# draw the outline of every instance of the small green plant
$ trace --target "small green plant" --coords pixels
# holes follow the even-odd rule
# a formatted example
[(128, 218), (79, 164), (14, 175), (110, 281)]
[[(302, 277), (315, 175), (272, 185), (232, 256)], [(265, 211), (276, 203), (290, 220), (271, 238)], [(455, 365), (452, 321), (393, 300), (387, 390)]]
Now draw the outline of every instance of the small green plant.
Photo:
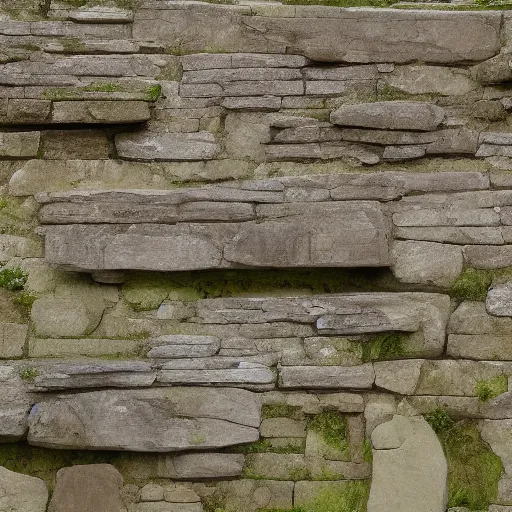
[(18, 369), (18, 374), (22, 380), (29, 382), (32, 382), (36, 377), (40, 375), (39, 371), (36, 367), (30, 366), (23, 366)]
[(366, 512), (370, 486), (368, 481), (345, 481), (341, 486), (334, 486), (326, 483), (324, 488), (321, 489), (316, 496), (306, 503), (301, 505), (302, 512)]
[(498, 493), (498, 483), (503, 473), (503, 466), (501, 460), (482, 439), (475, 422), (470, 420), (455, 421), (444, 408), (440, 407), (424, 416), (438, 436), (448, 461), (448, 507), (466, 507), (472, 510), (487, 510), (488, 506), (494, 502)]
[(508, 390), (508, 377), (505, 375), (501, 375), (489, 380), (481, 380), (477, 382), (475, 391), (477, 396), (481, 402), (486, 402), (491, 399), (494, 398)]
[(451, 287), (451, 295), (457, 299), (461, 300), (484, 301), (486, 297), (487, 291), (493, 280), (493, 276), (491, 272), (486, 270), (481, 270), (470, 268), (465, 269), (454, 282)]
[(405, 344), (408, 339), (409, 335), (404, 333), (394, 332), (389, 333), (385, 333), (372, 337), (370, 341), (362, 343), (362, 358), (363, 362), (383, 360), (399, 358), (405, 356)]
[(346, 452), (349, 448), (347, 425), (346, 419), (337, 411), (332, 410), (328, 410), (314, 416), (309, 420), (307, 428), (321, 435), (324, 442), (328, 445), (342, 452)]
[(363, 459), (365, 462), (372, 463), (373, 459), (373, 451), (371, 442), (369, 440), (365, 439), (363, 443)]
[(444, 407), (439, 407), (424, 415), (425, 420), (427, 421), (437, 435), (443, 434), (449, 431), (453, 428), (455, 422)]
[(162, 93), (162, 89), (161, 85), (152, 85), (146, 89), (145, 96), (146, 99), (153, 102), (158, 100), (160, 97)]
[(28, 278), (28, 274), (22, 269), (17, 267), (10, 269), (4, 269), (0, 271), (0, 287), (5, 288), (10, 291), (15, 291), (22, 290), (26, 283)]

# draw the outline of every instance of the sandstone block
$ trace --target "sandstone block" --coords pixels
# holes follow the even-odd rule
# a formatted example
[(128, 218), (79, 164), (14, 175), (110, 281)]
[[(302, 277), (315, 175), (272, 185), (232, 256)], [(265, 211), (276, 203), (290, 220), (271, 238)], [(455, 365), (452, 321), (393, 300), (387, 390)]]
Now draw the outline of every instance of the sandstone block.
[(150, 119), (150, 115), (149, 108), (146, 102), (140, 101), (61, 101), (54, 103), (52, 113), (51, 123), (76, 123), (109, 124), (140, 123)]
[(316, 367), (314, 366), (282, 367), (279, 374), (279, 381), (280, 387), (287, 388), (337, 388), (335, 389), (349, 388), (360, 389), (371, 388), (375, 379), (375, 375), (371, 364), (364, 364), (364, 365), (349, 367)]

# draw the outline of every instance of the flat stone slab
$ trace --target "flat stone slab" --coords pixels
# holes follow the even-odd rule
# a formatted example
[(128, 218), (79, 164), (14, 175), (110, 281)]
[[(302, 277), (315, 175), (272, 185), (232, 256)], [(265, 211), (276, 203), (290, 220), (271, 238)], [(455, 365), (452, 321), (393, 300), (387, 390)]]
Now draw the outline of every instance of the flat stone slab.
[(307, 366), (299, 366), (295, 367), (291, 366), (282, 367), (280, 371), (280, 387), (285, 388), (303, 388), (308, 389), (313, 388), (328, 389), (326, 388), (341, 389), (347, 388), (356, 389), (370, 389), (374, 383), (375, 377), (372, 364), (363, 364), (363, 365), (351, 367)]
[(435, 130), (445, 117), (444, 109), (435, 105), (421, 102), (405, 101), (387, 101), (383, 102), (363, 103), (343, 106), (331, 113), (331, 123), (338, 125), (391, 130), (407, 130), (430, 131)]
[(445, 512), (447, 502), (447, 463), (440, 442), (432, 429), (422, 417), (407, 417), (396, 415), (392, 420), (376, 427), (372, 432), (373, 456), (373, 474), (367, 512), (409, 512), (413, 510), (420, 512)]
[[(174, 214), (172, 202), (184, 200), (182, 195), (164, 194), (159, 198), (163, 207), (160, 211), (145, 203), (152, 195), (142, 196), (143, 202), (135, 203), (133, 214), (150, 210), (154, 224), (124, 224), (110, 225), (74, 224), (49, 226), (45, 228), (45, 258), (48, 263), (84, 270), (112, 270), (129, 269), (166, 271), (217, 268), (257, 267), (376, 267), (389, 265), (389, 252), (390, 226), (379, 203), (370, 201), (344, 202), (296, 203), (277, 205), (258, 204), (257, 221), (204, 223), (182, 222), (175, 224), (163, 224), (158, 222), (172, 221), (165, 212), (165, 202), (170, 203), (170, 215)], [(233, 211), (235, 221), (245, 214), (241, 208), (233, 210), (232, 203), (226, 203), (222, 220), (227, 220)], [(86, 217), (86, 211), (95, 212), (96, 203), (86, 200), (80, 204), (80, 219)], [(249, 190), (246, 196), (257, 200), (260, 193), (264, 202), (281, 192), (263, 191), (251, 194)], [(109, 209), (115, 217), (110, 219), (113, 224), (121, 211), (131, 211), (125, 202), (119, 211), (114, 200)], [(199, 220), (208, 216), (208, 205), (204, 205), (203, 214), (196, 208)], [(223, 194), (237, 196), (237, 190), (225, 187)], [(52, 215), (42, 214), (47, 222), (52, 222)], [(76, 211), (76, 204), (70, 204), (71, 212)], [(105, 212), (103, 200), (97, 202)], [(145, 222), (148, 216), (143, 214), (140, 222)], [(209, 191), (205, 188), (204, 197), (208, 197)], [(57, 217), (62, 218), (63, 212), (59, 210)], [(190, 192), (198, 195), (202, 189)], [(56, 205), (44, 205), (52, 208)]]
[[(138, 40), (149, 40), (181, 49), (187, 53), (202, 52), (208, 47), (215, 47), (219, 52), (289, 53), (303, 55), (313, 60), (332, 62), (375, 62), (394, 63), (417, 61), (448, 64), (457, 62), (480, 61), (499, 53), (501, 13), (486, 12), (482, 13), (359, 9), (345, 9), (314, 6), (293, 6), (292, 17), (266, 16), (250, 16), (243, 10), (245, 6), (196, 6), (175, 9), (173, 5), (160, 2), (136, 11), (132, 37)], [(230, 62), (227, 56), (217, 67), (225, 67)], [(379, 36), (375, 37), (377, 27)]]
[(104, 361), (97, 361), (92, 363), (54, 363), (37, 365), (39, 375), (35, 378), (33, 384), (37, 390), (56, 390), (90, 388), (117, 388), (148, 387), (152, 385), (156, 378), (156, 374), (149, 363), (136, 361), (116, 361), (112, 362)]
[(175, 387), (164, 389), (119, 391), (115, 390), (58, 396), (35, 405), (31, 412), (28, 439), (29, 444), (49, 448), (132, 451), (147, 452), (168, 452), (180, 450), (201, 450), (228, 446), (256, 441), (259, 437), (259, 427), (261, 419), (260, 403), (257, 397), (248, 391), (235, 389), (181, 388)]

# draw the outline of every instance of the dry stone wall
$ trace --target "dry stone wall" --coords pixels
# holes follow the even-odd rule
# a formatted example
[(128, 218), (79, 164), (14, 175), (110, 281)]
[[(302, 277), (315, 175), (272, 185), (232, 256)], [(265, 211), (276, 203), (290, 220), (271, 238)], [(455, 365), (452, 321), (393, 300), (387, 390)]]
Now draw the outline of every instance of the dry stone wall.
[(0, 5), (0, 448), (0, 512), (206, 512), (507, 512), (512, 510), (512, 258), (512, 112), (511, 20), (507, 11), (448, 12), (387, 9), (350, 9), (251, 2), (223, 5), (187, 1), (81, 2), (52, 0), (24, 13)]

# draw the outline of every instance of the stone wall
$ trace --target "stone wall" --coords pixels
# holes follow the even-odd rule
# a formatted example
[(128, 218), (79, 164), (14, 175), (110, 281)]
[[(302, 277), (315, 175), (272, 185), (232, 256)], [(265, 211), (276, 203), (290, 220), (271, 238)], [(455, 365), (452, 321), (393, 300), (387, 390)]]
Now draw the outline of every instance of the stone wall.
[(230, 5), (164, 0), (108, 2), (52, 1), (0, 8), (0, 476), (0, 510), (11, 512), (434, 512), (512, 511), (512, 252), (512, 21), (507, 11), (454, 12), (302, 6), (251, 2)]

